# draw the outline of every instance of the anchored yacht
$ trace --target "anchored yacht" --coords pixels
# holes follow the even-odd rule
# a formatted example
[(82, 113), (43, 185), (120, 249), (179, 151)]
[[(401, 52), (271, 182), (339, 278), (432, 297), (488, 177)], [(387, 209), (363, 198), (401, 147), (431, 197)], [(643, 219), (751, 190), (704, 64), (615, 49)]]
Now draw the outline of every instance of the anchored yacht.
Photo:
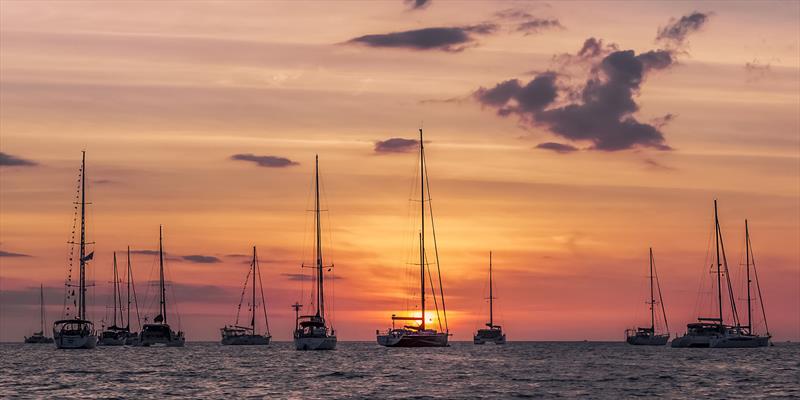
[(313, 291), (314, 297), (313, 303), (317, 307), (314, 315), (299, 315), (301, 306), (295, 303), (296, 323), (293, 338), (294, 344), (297, 350), (332, 350), (336, 348), (337, 340), (334, 329), (326, 322), (324, 287), (324, 272), (326, 268), (330, 270), (334, 265), (325, 266), (323, 262), (323, 256), (321, 234), (322, 227), (320, 217), (319, 163), (317, 155), (315, 161), (315, 173), (314, 177), (315, 193), (314, 221), (315, 231), (314, 253), (315, 257), (314, 265), (309, 267), (315, 271), (315, 287)]
[[(392, 315), (392, 328), (382, 333), (378, 331), (376, 335), (377, 343), (382, 346), (393, 347), (448, 347), (449, 332), (441, 278), (441, 271), (439, 267), (438, 250), (433, 219), (433, 212), (430, 206), (429, 191), (429, 182), (427, 178), (427, 164), (425, 160), (423, 137), (423, 132), (420, 128), (419, 153), (420, 171), (420, 209), (421, 225), (419, 235), (419, 256), (420, 316), (400, 316)], [(426, 214), (430, 210), (431, 232), (433, 236), (434, 253), (437, 270), (439, 289), (438, 297), (433, 285), (433, 276), (430, 271), (426, 249)], [(439, 329), (429, 327), (426, 323), (426, 278), (430, 281), (431, 290), (438, 321)], [(439, 298), (441, 302), (441, 306), (444, 319), (439, 319)], [(395, 325), (395, 321), (403, 321), (404, 325), (398, 329)], [(405, 321), (412, 322), (405, 326)]]
[(144, 323), (137, 345), (146, 347), (155, 346), (178, 347), (183, 347), (185, 342), (184, 333), (181, 331), (174, 331), (167, 321), (167, 303), (165, 283), (164, 266), (163, 238), (161, 226), (159, 228), (159, 314), (153, 319), (153, 323)]
[[(763, 336), (754, 334), (752, 328), (750, 288), (751, 284), (750, 270), (751, 262), (755, 271), (755, 266), (750, 243), (749, 230), (746, 223), (746, 231), (748, 310), (748, 318), (747, 325), (743, 325), (740, 320), (730, 276), (718, 214), (716, 199), (714, 203), (715, 245), (715, 264), (717, 304), (718, 315), (714, 317), (704, 317), (698, 318), (698, 322), (688, 324), (686, 334), (673, 340), (670, 346), (675, 347), (736, 348), (769, 346), (771, 337), (768, 332)], [(732, 319), (731, 324), (725, 324), (723, 309), (724, 297), (728, 297)], [(727, 286), (727, 296), (723, 296), (723, 285)], [(764, 314), (764, 321), (766, 326), (766, 318)], [(760, 295), (760, 286), (757, 287)], [(763, 310), (763, 300), (761, 304)]]
[[(649, 251), (650, 274), (649, 276), (650, 298), (648, 302), (650, 314), (650, 321), (651, 323), (649, 327), (641, 327), (626, 330), (626, 342), (632, 345), (647, 345), (662, 346), (667, 344), (670, 336), (660, 285), (656, 271), (652, 247)], [(656, 333), (656, 304), (660, 304), (661, 317), (663, 317), (663, 321), (666, 332), (660, 333)], [(655, 296), (654, 285), (658, 288), (657, 292), (659, 299), (656, 303)]]
[(493, 311), (493, 300), (495, 299), (493, 295), (492, 259), (492, 252), (489, 252), (489, 259), (489, 321), (485, 324), (487, 328), (481, 329), (478, 330), (473, 339), (474, 344), (482, 345), (488, 342), (496, 344), (506, 344), (506, 336), (502, 331), (502, 327), (494, 324)]
[[(248, 274), (248, 278), (252, 278), (251, 285), (251, 300), (249, 326), (241, 326), (239, 320), (240, 312), (244, 298), (245, 293), (250, 279), (246, 279), (245, 283), (237, 310), (235, 322), (231, 325), (227, 325), (221, 329), (221, 344), (226, 345), (268, 345), (271, 339), (264, 295), (257, 255), (255, 246), (254, 245), (251, 266)], [(264, 335), (257, 333), (256, 314), (256, 310), (258, 306), (256, 295), (257, 283), (256, 277), (258, 277), (258, 285), (261, 289), (261, 307), (263, 311), (265, 330)]]
[(43, 285), (40, 285), (40, 330), (37, 332), (35, 332), (30, 336), (24, 338), (24, 343), (31, 344), (46, 344), (53, 343), (53, 338), (45, 336), (44, 332), (45, 320), (44, 302), (43, 289)]
[[(73, 245), (70, 250), (69, 261), (69, 271), (66, 286), (66, 294), (64, 315), (70, 318), (55, 321), (53, 327), (54, 341), (57, 348), (62, 349), (91, 349), (96, 347), (97, 338), (93, 322), (86, 318), (86, 268), (87, 262), (93, 259), (94, 251), (86, 254), (86, 173), (85, 150), (82, 157), (76, 205), (75, 223), (79, 226), (79, 241), (75, 243), (75, 224), (73, 228), (73, 237), (69, 244)], [(72, 272), (74, 253), (74, 247), (77, 243), (78, 247), (78, 285), (73, 284)]]

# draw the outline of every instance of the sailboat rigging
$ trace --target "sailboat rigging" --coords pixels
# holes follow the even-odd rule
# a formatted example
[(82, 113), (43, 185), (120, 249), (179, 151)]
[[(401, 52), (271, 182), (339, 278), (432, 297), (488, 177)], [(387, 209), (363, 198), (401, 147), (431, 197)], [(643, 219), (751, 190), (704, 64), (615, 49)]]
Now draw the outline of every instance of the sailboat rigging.
[(180, 330), (175, 332), (167, 322), (167, 305), (164, 270), (164, 261), (163, 240), (162, 227), (159, 225), (159, 249), (158, 253), (159, 261), (159, 314), (153, 319), (153, 323), (143, 325), (138, 345), (145, 346), (155, 346), (183, 347), (185, 342), (184, 333)]
[[(427, 164), (425, 159), (423, 135), (422, 129), (420, 129), (419, 148), (420, 176), (420, 209), (421, 224), (419, 234), (420, 300), (420, 317), (400, 317), (392, 315), (393, 327), (384, 333), (377, 332), (377, 341), (380, 345), (390, 347), (448, 347), (449, 330), (447, 326), (447, 319), (438, 256), (438, 247), (436, 241), (435, 230), (433, 226), (433, 213), (430, 204), (430, 199), (426, 199), (426, 188), (428, 196), (430, 192), (429, 181), (427, 177)], [(426, 210), (430, 213), (434, 247), (440, 290), (439, 297), (441, 301), (445, 324), (445, 331), (434, 330), (426, 326), (426, 286), (425, 282), (427, 269), (429, 281), (433, 281), (426, 255), (425, 240), (426, 227), (425, 220)], [(401, 328), (394, 328), (394, 321), (416, 321), (418, 325), (405, 325)], [(437, 294), (431, 284), (434, 303), (438, 313), (438, 305)]]
[(326, 319), (324, 288), (324, 268), (333, 268), (333, 265), (325, 266), (323, 260), (321, 233), (322, 227), (320, 217), (319, 163), (318, 156), (315, 156), (315, 172), (314, 176), (315, 198), (314, 218), (315, 240), (314, 244), (315, 254), (315, 263), (313, 267), (316, 271), (315, 301), (316, 311), (315, 315), (299, 315), (299, 306), (295, 306), (296, 314), (296, 327), (293, 334), (294, 343), (297, 350), (332, 350), (336, 348), (337, 340), (334, 329), (328, 326)]
[[(652, 247), (649, 250), (649, 287), (650, 297), (648, 302), (650, 314), (650, 326), (626, 330), (626, 342), (632, 345), (665, 345), (668, 341), (670, 336), (661, 289), (656, 270)], [(666, 332), (660, 334), (656, 332), (656, 304), (660, 304), (661, 315)], [(656, 301), (654, 287), (657, 287), (658, 301)]]
[[(68, 349), (90, 349), (96, 347), (97, 339), (93, 323), (86, 318), (86, 270), (87, 262), (93, 259), (94, 252), (86, 253), (86, 204), (86, 172), (85, 151), (83, 151), (82, 156), (78, 189), (80, 202), (76, 202), (76, 209), (80, 223), (79, 231), (80, 237), (78, 244), (74, 240), (74, 227), (73, 231), (73, 239), (70, 244), (79, 246), (78, 296), (73, 305), (74, 317), (55, 321), (53, 326), (54, 340), (57, 348)], [(70, 257), (70, 275), (66, 283), (67, 297), (74, 298), (75, 286), (71, 282), (72, 251)]]
[(127, 298), (127, 314), (125, 330), (126, 334), (125, 341), (125, 345), (134, 345), (138, 343), (138, 332), (131, 332), (131, 316), (132, 304), (135, 304), (136, 310), (137, 326), (141, 331), (141, 325), (139, 315), (138, 301), (136, 300), (135, 286), (132, 269), (130, 253), (130, 245), (127, 248), (127, 288), (126, 292)]
[[(241, 298), (237, 310), (236, 319), (234, 324), (226, 326), (220, 329), (222, 337), (221, 344), (226, 345), (268, 345), (271, 338), (267, 316), (266, 305), (258, 260), (255, 246), (253, 246), (253, 255), (248, 275), (248, 278), (252, 278), (251, 285), (251, 313), (249, 326), (241, 326), (239, 323), (239, 314), (244, 298), (245, 291), (247, 288), (249, 279), (246, 279)], [(265, 328), (265, 333), (261, 335), (257, 333), (256, 317), (258, 305), (256, 296), (257, 286), (260, 286), (261, 300), (261, 307), (263, 311)], [(258, 285), (257, 284), (256, 277), (258, 277)]]
[(124, 345), (126, 341), (129, 332), (125, 326), (118, 326), (117, 321), (118, 314), (120, 319), (120, 325), (123, 325), (121, 293), (119, 286), (120, 280), (118, 272), (116, 252), (113, 252), (113, 280), (112, 284), (113, 310), (112, 325), (102, 332), (97, 345), (106, 346), (117, 346)]
[(506, 344), (506, 336), (502, 331), (502, 327), (494, 324), (493, 301), (495, 298), (493, 292), (492, 253), (490, 250), (489, 257), (489, 321), (485, 324), (487, 328), (485, 329), (479, 329), (473, 338), (473, 344), (485, 344), (487, 341), (495, 344)]
[(24, 343), (31, 344), (42, 344), (53, 343), (53, 338), (45, 336), (44, 332), (45, 320), (44, 298), (43, 291), (43, 286), (44, 285), (40, 284), (40, 330), (37, 332), (35, 332), (30, 336), (24, 338)]
[[(751, 335), (750, 329), (741, 325), (731, 282), (718, 213), (717, 202), (715, 198), (714, 202), (715, 248), (715, 265), (718, 313), (716, 317), (699, 317), (698, 322), (687, 324), (687, 333), (672, 340), (671, 347), (698, 347), (705, 348), (710, 347), (714, 348), (725, 347), (761, 347), (769, 345), (770, 336)], [(733, 320), (731, 325), (725, 324), (723, 309), (723, 275)]]

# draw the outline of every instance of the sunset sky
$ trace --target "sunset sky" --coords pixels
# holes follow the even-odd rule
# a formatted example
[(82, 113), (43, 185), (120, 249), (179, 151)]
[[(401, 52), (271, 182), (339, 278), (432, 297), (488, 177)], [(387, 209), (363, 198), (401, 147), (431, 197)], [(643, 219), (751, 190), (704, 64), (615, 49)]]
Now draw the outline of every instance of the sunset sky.
[(307, 301), (309, 284), (301, 294), (301, 262), (309, 262), (311, 186), (315, 153), (319, 155), (325, 202), (325, 251), (336, 267), (329, 291), (339, 340), (374, 340), (374, 331), (391, 326), (391, 314), (413, 309), (415, 210), (416, 136), (423, 126), (448, 315), (454, 340), (467, 340), (486, 319), (488, 252), (494, 251), (497, 318), (511, 340), (623, 340), (623, 329), (648, 323), (645, 294), (649, 247), (653, 246), (671, 332), (682, 334), (687, 324), (712, 309), (697, 288), (710, 281), (709, 240), (713, 227), (713, 200), (717, 197), (729, 264), (740, 300), (745, 217), (749, 223), (770, 329), (776, 340), (800, 340), (800, 2), (663, 2), (401, 1), (331, 2), (158, 2), (0, 1), (0, 341), (18, 341), (38, 328), (38, 287), (44, 283), (49, 322), (61, 315), (80, 151), (87, 151), (89, 239), (97, 243), (88, 274), (96, 281), (90, 315), (98, 322), (105, 313), (113, 252), (131, 246), (140, 304), (152, 304), (155, 257), (144, 250), (157, 249), (159, 223), (164, 226), (169, 275), (187, 340), (219, 340), (219, 328), (233, 320), (252, 245), (258, 246), (273, 338), (290, 340), (295, 318), (290, 303)]

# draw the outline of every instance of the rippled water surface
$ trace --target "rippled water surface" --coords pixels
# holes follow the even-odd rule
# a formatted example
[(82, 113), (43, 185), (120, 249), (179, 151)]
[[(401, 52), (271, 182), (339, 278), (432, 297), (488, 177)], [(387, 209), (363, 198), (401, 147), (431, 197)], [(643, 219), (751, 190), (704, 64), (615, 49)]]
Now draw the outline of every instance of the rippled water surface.
[(215, 343), (190, 343), (184, 348), (149, 348), (109, 347), (90, 350), (57, 350), (51, 345), (1, 344), (0, 352), (0, 397), (91, 397), (154, 398), (168, 396), (227, 398), (235, 397), (276, 398), (427, 398), (585, 397), (600, 398), (642, 396), (740, 398), (779, 397), (800, 398), (800, 344), (779, 343), (771, 348), (747, 349), (674, 349), (667, 347), (635, 347), (620, 343), (565, 343), (517, 342), (501, 346), (455, 343), (449, 348), (427, 349), (388, 349), (372, 343), (340, 342), (338, 350), (327, 352), (297, 352), (287, 343), (245, 347), (221, 346)]

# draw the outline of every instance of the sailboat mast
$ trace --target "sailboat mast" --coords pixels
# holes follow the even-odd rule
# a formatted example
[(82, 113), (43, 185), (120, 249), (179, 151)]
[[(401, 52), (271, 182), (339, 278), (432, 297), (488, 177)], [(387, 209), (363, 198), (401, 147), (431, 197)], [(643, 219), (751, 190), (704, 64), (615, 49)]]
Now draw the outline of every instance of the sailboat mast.
[(127, 320), (126, 328), (130, 330), (131, 294), (131, 283), (132, 275), (131, 271), (130, 254), (130, 248), (128, 245), (127, 250), (127, 317), (126, 322)]
[(653, 278), (653, 252), (651, 247), (649, 250), (650, 274), (650, 292), (651, 296), (650, 300), (651, 322), (651, 332), (655, 334), (654, 313), (655, 313), (654, 309), (655, 299), (654, 301)]
[(493, 328), (493, 289), (492, 266), (492, 253), (490, 250), (489, 274), (489, 287), (490, 293), (489, 301), (490, 299), (489, 322), (489, 329)]
[(256, 265), (257, 267), (256, 258), (256, 248), (254, 245), (253, 250), (253, 259), (252, 263), (253, 267), (252, 276), (252, 303), (251, 310), (252, 308), (251, 319), (251, 329), (255, 335), (255, 325), (256, 303)]
[(751, 287), (750, 264), (750, 244), (748, 222), (745, 218), (745, 222), (746, 260), (746, 268), (747, 290), (747, 313), (748, 319), (747, 328), (752, 334), (751, 300)]
[(320, 209), (319, 178), (319, 168), (318, 155), (315, 155), (315, 216), (316, 244), (317, 281), (317, 309), (316, 316), (324, 318), (324, 295), (323, 272), (323, 267), (321, 243), (321, 232)]
[(85, 151), (82, 151), (81, 176), (81, 212), (79, 256), (79, 311), (78, 317), (82, 320), (86, 320), (86, 306), (85, 302), (86, 298), (85, 267), (86, 262), (85, 257), (86, 244), (85, 225), (85, 207), (86, 203), (85, 196), (86, 179), (85, 162)]
[(420, 245), (420, 278), (421, 312), (422, 319), (420, 327), (423, 331), (425, 328), (425, 276), (424, 272), (425, 268), (425, 175), (423, 135), (423, 131), (420, 127), (419, 131), (420, 135), (420, 178), (421, 188), (420, 192), (421, 216)]
[(163, 246), (162, 227), (160, 224), (159, 229), (159, 268), (160, 304), (160, 309), (159, 311), (162, 318), (162, 323), (167, 324), (166, 305), (165, 287), (164, 278), (164, 265)]
[(114, 302), (113, 321), (112, 326), (117, 327), (118, 298), (118, 274), (117, 267), (116, 252), (113, 252), (113, 294)]
[(41, 331), (44, 335), (44, 310), (43, 289), (43, 284), (40, 284), (40, 313)]
[(722, 297), (721, 282), (722, 284), (721, 276), (722, 278), (721, 268), (722, 264), (720, 258), (720, 228), (718, 216), (717, 204), (717, 200), (715, 198), (714, 203), (715, 233), (715, 242), (716, 256), (717, 272), (718, 294), (718, 307), (719, 313), (718, 317), (720, 325), (724, 324), (723, 323), (723, 307)]

